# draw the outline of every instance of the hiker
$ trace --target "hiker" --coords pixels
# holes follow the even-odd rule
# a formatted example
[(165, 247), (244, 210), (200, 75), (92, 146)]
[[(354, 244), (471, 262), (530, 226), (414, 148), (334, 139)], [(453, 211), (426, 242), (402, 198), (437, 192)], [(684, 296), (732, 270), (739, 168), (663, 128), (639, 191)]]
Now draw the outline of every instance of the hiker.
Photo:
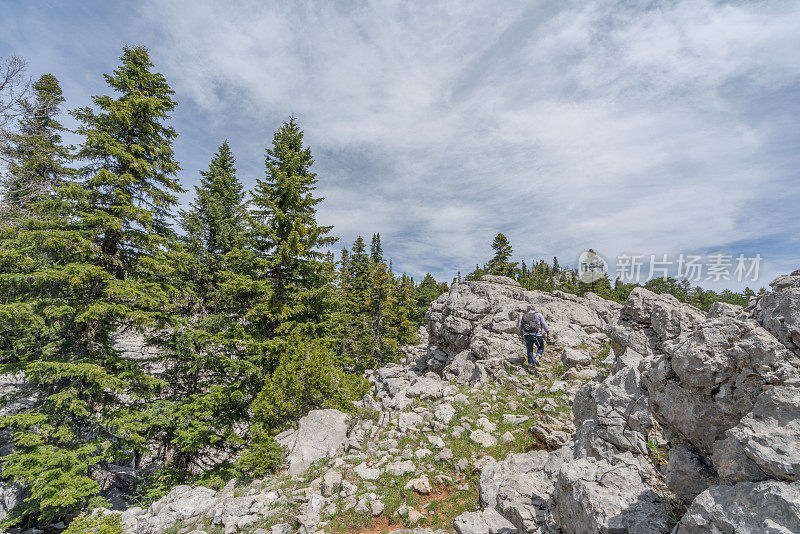
[[(518, 324), (518, 329), (521, 341), (526, 345), (528, 366), (531, 373), (536, 373), (535, 367), (539, 365), (539, 359), (543, 353), (544, 349), (544, 344), (543, 331), (549, 338), (550, 334), (550, 330), (542, 314), (534, 310), (533, 306), (528, 305), (526, 312), (521, 315)], [(534, 360), (533, 349), (535, 344), (537, 348), (537, 358)]]

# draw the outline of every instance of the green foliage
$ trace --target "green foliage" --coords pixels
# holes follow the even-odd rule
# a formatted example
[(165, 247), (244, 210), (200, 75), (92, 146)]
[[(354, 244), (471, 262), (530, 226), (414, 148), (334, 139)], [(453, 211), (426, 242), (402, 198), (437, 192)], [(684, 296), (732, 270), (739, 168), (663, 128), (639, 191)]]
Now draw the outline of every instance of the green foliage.
[(322, 341), (308, 341), (294, 337), (289, 341), (276, 369), (264, 382), (264, 386), (252, 406), (254, 423), (251, 443), (238, 462), (238, 466), (246, 476), (259, 477), (277, 470), (283, 461), (281, 451), (273, 436), (313, 409), (332, 408), (347, 412), (355, 411), (353, 401), (361, 398), (368, 391), (368, 384), (361, 376), (346, 373), (336, 366), (329, 347)]
[(254, 417), (268, 432), (278, 432), (314, 408), (332, 408), (351, 413), (354, 409), (352, 401), (363, 397), (367, 390), (366, 384), (361, 376), (348, 374), (333, 364), (333, 358), (329, 347), (322, 341), (308, 341), (298, 338), (294, 338), (289, 341), (276, 369), (265, 381), (264, 386), (252, 407)]
[(384, 260), (379, 234), (374, 234), (368, 255), (363, 238), (359, 236), (354, 242), (352, 251), (343, 250), (338, 275), (339, 285), (338, 304), (331, 330), (331, 336), (336, 342), (337, 363), (353, 372), (360, 373), (366, 369), (399, 360), (402, 345), (417, 343), (416, 329), (422, 324), (425, 311), (433, 300), (440, 294), (441, 288), (429, 273), (417, 288), (412, 278), (404, 274), (396, 276)]
[(648, 454), (651, 461), (657, 468), (666, 465), (668, 462), (668, 451), (655, 440), (648, 440), (646, 444), (648, 450)]
[(255, 345), (250, 349), (266, 353), (279, 351), (285, 337), (295, 333), (307, 338), (325, 335), (327, 328), (326, 318), (333, 310), (333, 296), (334, 262), (332, 257), (318, 249), (335, 244), (336, 238), (328, 235), (333, 227), (318, 225), (316, 218), (316, 206), (323, 200), (314, 196), (317, 181), (315, 173), (310, 170), (313, 160), (310, 149), (303, 146), (303, 133), (291, 117), (274, 135), (272, 146), (266, 150), (266, 178), (258, 180), (251, 199), (252, 211), (251, 246), (254, 252), (250, 280), (254, 282), (261, 295), (259, 304), (250, 310), (246, 318)]
[(123, 529), (120, 515), (116, 514), (84, 513), (78, 516), (71, 522), (63, 534), (123, 534)]
[(424, 315), (431, 303), (437, 299), (442, 293), (447, 291), (447, 289), (443, 290), (430, 273), (427, 273), (417, 289), (417, 310), (415, 316), (417, 324), (422, 324), (424, 319)]
[(196, 198), (190, 209), (180, 213), (180, 222), (186, 233), (171, 253), (174, 267), (183, 289), (180, 304), (174, 308), (171, 323), (177, 327), (157, 341), (162, 346), (165, 371), (163, 378), (169, 383), (169, 394), (148, 408), (155, 422), (153, 435), (169, 453), (171, 467), (185, 471), (195, 467), (209, 447), (234, 454), (244, 446), (244, 439), (234, 430), (248, 419), (248, 408), (261, 384), (261, 372), (236, 342), (242, 311), (235, 292), (230, 292), (225, 282), (237, 276), (235, 271), (248, 253), (246, 247), (247, 215), (242, 186), (236, 175), (235, 161), (226, 141), (212, 159), (207, 171), (201, 171), (201, 184), (195, 188)]
[(237, 462), (237, 467), (244, 476), (255, 478), (262, 478), (279, 470), (284, 462), (284, 450), (275, 440), (273, 436), (269, 435), (264, 429), (262, 425), (258, 424), (253, 427), (251, 444), (243, 453)]

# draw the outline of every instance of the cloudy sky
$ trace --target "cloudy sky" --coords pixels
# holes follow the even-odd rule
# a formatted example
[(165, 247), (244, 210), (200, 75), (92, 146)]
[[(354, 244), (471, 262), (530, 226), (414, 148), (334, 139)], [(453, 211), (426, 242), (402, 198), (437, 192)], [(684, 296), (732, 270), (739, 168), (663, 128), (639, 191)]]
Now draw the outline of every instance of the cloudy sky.
[[(800, 264), (800, 1), (711, 2), (702, 0), (661, 2), (487, 2), (357, 1), (353, 2), (59, 1), (0, 1), (0, 55), (18, 54), (28, 60), (31, 76), (51, 72), (61, 80), (70, 108), (88, 104), (90, 95), (109, 93), (101, 75), (114, 70), (124, 44), (144, 45), (175, 90), (179, 106), (172, 123), (181, 133), (176, 145), (184, 187), (190, 190), (220, 142), (229, 139), (244, 183), (249, 186), (262, 176), (264, 148), (275, 130), (291, 113), (297, 116), (315, 156), (322, 203), (319, 216), (349, 246), (355, 237), (380, 232), (396, 269), (448, 279), (489, 259), (492, 236), (501, 231), (511, 239), (517, 260), (558, 257), (563, 264), (576, 264), (581, 251), (592, 247), (613, 264), (619, 254), (643, 254), (646, 272), (650, 254), (676, 259), (680, 254), (762, 255), (758, 287)], [(738, 289), (746, 284), (731, 280), (723, 284)]]

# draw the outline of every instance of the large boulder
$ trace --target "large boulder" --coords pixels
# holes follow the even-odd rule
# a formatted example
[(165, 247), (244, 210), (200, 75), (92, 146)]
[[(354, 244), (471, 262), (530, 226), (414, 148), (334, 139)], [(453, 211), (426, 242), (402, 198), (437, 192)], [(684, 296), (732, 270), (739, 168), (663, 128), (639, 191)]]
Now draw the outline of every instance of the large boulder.
[(519, 532), (537, 532), (539, 528), (552, 523), (551, 514), (552, 505), (551, 500), (553, 494), (555, 477), (565, 458), (572, 454), (568, 447), (553, 452), (537, 451), (510, 454), (501, 462), (491, 461), (485, 465), (481, 471), (480, 484), (480, 496), (481, 504), (488, 509), (495, 509), (512, 522)]
[(751, 412), (742, 418), (739, 424), (728, 431), (725, 445), (720, 444), (714, 448), (713, 460), (715, 465), (728, 482), (743, 481), (742, 475), (752, 470), (751, 481), (757, 481), (768, 477), (780, 480), (795, 481), (800, 480), (800, 388), (777, 386), (763, 392), (758, 396)]
[(576, 457), (584, 457), (591, 456), (597, 458), (624, 451), (647, 454), (647, 441), (655, 426), (646, 392), (641, 386), (641, 377), (637, 368), (626, 367), (601, 382), (590, 382), (580, 388), (575, 397), (573, 408), (575, 424), (578, 429), (576, 436)]
[(428, 353), (427, 368), (444, 372), (446, 378), (464, 383), (473, 383), (484, 379), (477, 367), (487, 360), (516, 358), (525, 353), (518, 337), (517, 322), (529, 305), (542, 313), (562, 346), (579, 346), (599, 348), (606, 329), (618, 316), (620, 305), (590, 293), (581, 297), (557, 291), (550, 293), (526, 290), (509, 278), (484, 276), (481, 280), (454, 284), (448, 293), (441, 295), (431, 306), (426, 315), (430, 349)]
[(778, 277), (770, 284), (772, 291), (760, 296), (750, 308), (753, 317), (757, 319), (764, 328), (774, 335), (777, 339), (796, 354), (800, 355), (800, 268), (789, 274)]
[(800, 532), (800, 482), (786, 483), (774, 481), (767, 481), (758, 483), (743, 482), (732, 486), (714, 486), (701, 493), (692, 503), (675, 529), (675, 534), (703, 534), (711, 532), (725, 534), (752, 533), (793, 533)]
[(477, 512), (466, 512), (455, 518), (453, 522), (453, 527), (458, 534), (515, 534), (518, 532), (513, 524), (493, 509), (489, 509)]
[[(200, 486), (194, 487), (182, 485), (175, 487), (166, 495), (151, 505), (145, 514), (141, 515), (135, 520), (138, 524), (135, 530), (136, 534), (161, 534), (181, 521), (198, 519), (212, 508), (216, 501), (216, 492), (212, 489)], [(123, 520), (131, 513), (123, 513)]]
[(642, 375), (656, 419), (668, 430), (675, 441), (688, 440), (705, 454), (711, 454), (715, 441), (725, 439), (727, 431), (737, 425), (744, 416), (752, 410), (758, 396), (765, 388), (781, 385), (800, 386), (800, 361), (768, 332), (753, 321), (718, 313), (722, 307), (715, 305), (708, 314), (708, 318), (679, 340), (665, 346), (665, 355), (655, 361)]
[(604, 533), (657, 534), (670, 532), (667, 512), (662, 500), (643, 478), (637, 467), (623, 464), (612, 465), (604, 459), (585, 458), (566, 462), (562, 465), (557, 477), (554, 496), (556, 521), (565, 534)]
[(622, 354), (627, 347), (646, 357), (660, 352), (667, 341), (677, 338), (680, 334), (689, 330), (704, 319), (704, 312), (687, 304), (681, 304), (673, 295), (657, 294), (638, 286), (631, 293), (620, 311), (619, 319), (608, 326), (608, 333), (612, 340), (612, 348), (617, 355)]
[(287, 460), (289, 464), (288, 473), (293, 474), (298, 474), (306, 470), (315, 462), (324, 458), (333, 457), (343, 451), (348, 440), (347, 435), (347, 414), (334, 409), (326, 409), (324, 410), (313, 410), (300, 419), (297, 430), (276, 436), (277, 441), (288, 450)]

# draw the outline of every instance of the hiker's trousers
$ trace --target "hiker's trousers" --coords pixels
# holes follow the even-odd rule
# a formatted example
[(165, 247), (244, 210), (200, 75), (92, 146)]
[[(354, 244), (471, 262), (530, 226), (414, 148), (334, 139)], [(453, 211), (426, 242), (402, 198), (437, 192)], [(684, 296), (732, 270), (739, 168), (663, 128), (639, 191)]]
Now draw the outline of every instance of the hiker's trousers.
[(527, 351), (527, 358), (529, 366), (538, 365), (538, 358), (534, 360), (533, 350), (535, 344), (537, 348), (536, 355), (541, 356), (544, 350), (544, 341), (542, 335), (530, 334), (525, 334), (524, 339)]

